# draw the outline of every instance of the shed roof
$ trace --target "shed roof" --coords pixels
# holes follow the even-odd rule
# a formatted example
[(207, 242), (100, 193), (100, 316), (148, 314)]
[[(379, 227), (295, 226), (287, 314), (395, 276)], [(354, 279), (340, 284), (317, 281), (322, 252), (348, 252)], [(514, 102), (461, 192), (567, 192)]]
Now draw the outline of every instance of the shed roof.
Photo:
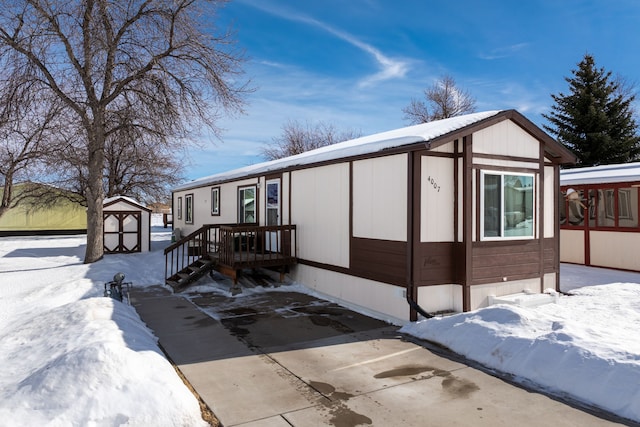
[(471, 133), (498, 122), (509, 119), (513, 120), (534, 136), (544, 142), (546, 151), (551, 157), (559, 159), (559, 163), (575, 163), (575, 157), (572, 153), (519, 113), (514, 110), (495, 110), (469, 114), (430, 122), (379, 133), (350, 140), (308, 151), (297, 155), (253, 165), (197, 179), (176, 187), (174, 191), (184, 190), (285, 169), (365, 155), (422, 143), (429, 143), (432, 149), (440, 142), (444, 143), (461, 136), (460, 132)]
[(114, 196), (109, 198), (105, 198), (103, 202), (103, 206), (106, 207), (110, 206), (119, 202), (123, 202), (137, 208), (147, 211), (151, 211), (152, 210), (144, 206), (137, 201), (129, 197), (125, 196)]
[(560, 175), (560, 181), (561, 185), (577, 185), (639, 181), (640, 179), (640, 162), (633, 163), (604, 165), (598, 166), (561, 170)]

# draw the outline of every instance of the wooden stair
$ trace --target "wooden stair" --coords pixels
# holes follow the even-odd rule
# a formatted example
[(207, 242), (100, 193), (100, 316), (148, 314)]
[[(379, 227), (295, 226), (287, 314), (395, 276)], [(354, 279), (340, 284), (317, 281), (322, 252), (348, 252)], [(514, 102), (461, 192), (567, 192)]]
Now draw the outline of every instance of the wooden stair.
[(174, 291), (179, 291), (198, 280), (214, 268), (214, 261), (201, 258), (176, 273), (170, 277), (166, 279), (165, 283), (173, 288)]

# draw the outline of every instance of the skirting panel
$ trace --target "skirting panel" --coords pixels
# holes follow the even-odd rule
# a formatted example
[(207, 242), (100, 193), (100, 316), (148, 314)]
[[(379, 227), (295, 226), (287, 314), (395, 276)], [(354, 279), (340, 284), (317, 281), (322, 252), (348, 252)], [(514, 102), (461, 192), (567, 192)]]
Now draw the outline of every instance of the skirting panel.
[(409, 307), (405, 295), (405, 288), (386, 284), (337, 272), (298, 263), (292, 270), (290, 275), (297, 282), (321, 294), (325, 295), (330, 299), (364, 314), (399, 325), (406, 323), (409, 319)]

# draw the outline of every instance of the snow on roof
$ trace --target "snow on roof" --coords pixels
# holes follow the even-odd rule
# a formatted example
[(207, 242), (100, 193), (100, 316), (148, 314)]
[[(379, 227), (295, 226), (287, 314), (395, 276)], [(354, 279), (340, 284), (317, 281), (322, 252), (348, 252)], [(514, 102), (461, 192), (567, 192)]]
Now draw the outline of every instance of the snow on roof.
[(607, 183), (637, 181), (640, 180), (640, 162), (634, 162), (636, 163), (617, 164), (589, 167), (561, 170), (560, 173), (560, 185), (577, 185), (588, 184)]
[(501, 110), (495, 110), (464, 115), (398, 129), (358, 138), (323, 147), (296, 155), (253, 165), (197, 179), (173, 188), (176, 191), (183, 190), (238, 178), (249, 175), (264, 173), (295, 166), (305, 165), (377, 152), (420, 142), (426, 142), (499, 114)]
[(108, 205), (108, 204), (116, 202), (120, 200), (127, 202), (135, 206), (141, 207), (145, 209), (148, 209), (140, 203), (134, 199), (126, 196), (112, 196), (114, 197), (105, 198), (103, 202), (103, 205)]

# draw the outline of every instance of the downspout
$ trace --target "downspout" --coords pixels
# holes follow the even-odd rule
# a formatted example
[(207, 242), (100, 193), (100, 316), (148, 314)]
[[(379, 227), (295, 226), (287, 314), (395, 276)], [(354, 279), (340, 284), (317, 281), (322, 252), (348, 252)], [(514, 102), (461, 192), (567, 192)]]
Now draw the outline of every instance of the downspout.
[[(411, 309), (410, 316), (410, 321), (417, 321), (417, 315), (413, 312), (416, 312), (428, 319), (434, 317), (421, 307), (414, 299), (414, 294), (416, 291), (413, 274), (414, 268), (414, 207), (415, 203), (414, 184), (414, 158), (417, 152), (410, 152), (408, 155), (408, 182), (407, 225), (407, 248), (406, 299)], [(430, 147), (427, 144), (427, 149)]]

